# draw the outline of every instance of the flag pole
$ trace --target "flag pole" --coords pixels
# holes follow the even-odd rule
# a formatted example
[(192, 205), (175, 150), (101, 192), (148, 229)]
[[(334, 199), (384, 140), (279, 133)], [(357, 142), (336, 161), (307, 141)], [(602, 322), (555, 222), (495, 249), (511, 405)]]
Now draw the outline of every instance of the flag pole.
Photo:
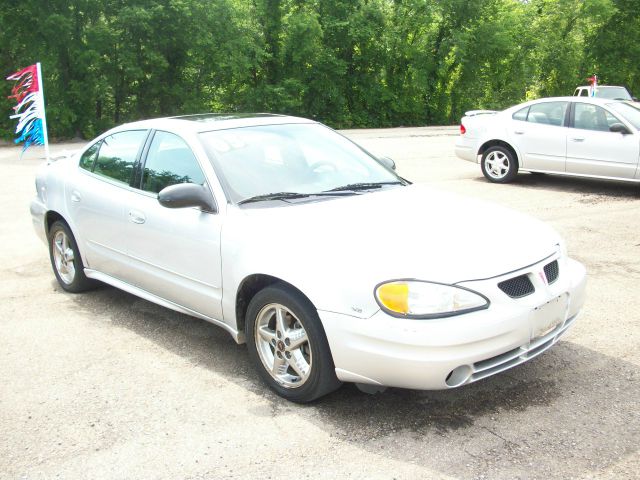
[(45, 153), (47, 164), (50, 160), (50, 156), (48, 138), (46, 118), (44, 96), (44, 83), (41, 71), (41, 66), (40, 62), (37, 62), (37, 74), (39, 85), (40, 94), (39, 98), (40, 106), (40, 110), (42, 113), (42, 122), (43, 140), (45, 151)]

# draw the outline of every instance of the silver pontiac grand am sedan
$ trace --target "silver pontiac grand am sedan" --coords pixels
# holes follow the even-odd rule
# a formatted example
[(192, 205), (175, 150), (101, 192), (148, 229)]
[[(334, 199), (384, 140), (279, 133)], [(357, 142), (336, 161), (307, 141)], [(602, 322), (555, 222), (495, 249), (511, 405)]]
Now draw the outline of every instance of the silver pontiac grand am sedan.
[(266, 384), (280, 395), (294, 402), (309, 402), (338, 388), (342, 382), (353, 382), (369, 392), (388, 386), (417, 389), (448, 389), (476, 381), (527, 361), (554, 345), (575, 321), (584, 301), (586, 274), (582, 265), (568, 257), (563, 240), (552, 228), (534, 219), (501, 207), (412, 184), (396, 175), (391, 159), (378, 159), (338, 133), (315, 121), (279, 115), (217, 115), (208, 114), (149, 120), (123, 125), (100, 135), (77, 154), (46, 164), (38, 174), (31, 209), (35, 230), (48, 244), (54, 273), (62, 289), (76, 294), (103, 282), (169, 308), (206, 320), (227, 330), (237, 343), (247, 342), (249, 355)]

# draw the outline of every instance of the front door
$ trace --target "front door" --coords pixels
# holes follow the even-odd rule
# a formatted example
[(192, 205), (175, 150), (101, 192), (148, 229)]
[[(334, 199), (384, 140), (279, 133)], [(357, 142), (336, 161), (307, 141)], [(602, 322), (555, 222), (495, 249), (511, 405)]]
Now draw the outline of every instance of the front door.
[(140, 188), (129, 193), (125, 214), (127, 226), (127, 253), (131, 261), (130, 283), (171, 302), (217, 320), (222, 320), (222, 309), (221, 305), (222, 287), (220, 249), (221, 216), (198, 208), (187, 208), (171, 209), (161, 206), (157, 199), (157, 193), (169, 185), (187, 182), (206, 185), (205, 176), (195, 156), (185, 141), (175, 134), (156, 130), (150, 144), (142, 173)]
[(567, 152), (567, 172), (570, 173), (621, 178), (634, 178), (638, 164), (640, 153), (640, 141), (637, 134), (632, 133), (626, 134), (610, 131), (611, 125), (622, 122), (612, 113), (597, 105), (575, 102), (572, 126), (568, 133)]

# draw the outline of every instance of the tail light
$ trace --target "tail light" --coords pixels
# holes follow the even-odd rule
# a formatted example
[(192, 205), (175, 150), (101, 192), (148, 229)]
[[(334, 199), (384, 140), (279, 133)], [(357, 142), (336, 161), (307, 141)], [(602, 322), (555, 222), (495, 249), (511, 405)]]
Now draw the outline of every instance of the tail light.
[(463, 135), (466, 133), (466, 129), (464, 125), (462, 124), (460, 124), (460, 134)]

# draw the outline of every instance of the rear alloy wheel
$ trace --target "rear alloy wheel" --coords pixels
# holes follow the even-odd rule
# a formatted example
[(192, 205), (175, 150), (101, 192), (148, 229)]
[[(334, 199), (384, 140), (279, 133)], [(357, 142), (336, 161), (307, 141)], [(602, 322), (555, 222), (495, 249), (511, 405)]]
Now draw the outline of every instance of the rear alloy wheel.
[(283, 284), (277, 284), (266, 288), (256, 294), (248, 306), (246, 321), (246, 332), (249, 354), (261, 377), (277, 394), (291, 401), (302, 403), (310, 402), (338, 388), (341, 384), (335, 376), (335, 370), (327, 341), (316, 310), (305, 297), (293, 289)]
[(66, 223), (56, 220), (49, 231), (49, 246), (51, 263), (57, 280), (61, 287), (66, 291), (74, 293), (82, 292), (95, 287), (95, 282), (87, 278), (84, 273), (84, 267), (74, 237)]
[(482, 157), (481, 167), (484, 175), (490, 182), (499, 183), (506, 183), (510, 182), (516, 177), (518, 170), (518, 164), (516, 158), (510, 150), (502, 146), (494, 146), (486, 150)]

